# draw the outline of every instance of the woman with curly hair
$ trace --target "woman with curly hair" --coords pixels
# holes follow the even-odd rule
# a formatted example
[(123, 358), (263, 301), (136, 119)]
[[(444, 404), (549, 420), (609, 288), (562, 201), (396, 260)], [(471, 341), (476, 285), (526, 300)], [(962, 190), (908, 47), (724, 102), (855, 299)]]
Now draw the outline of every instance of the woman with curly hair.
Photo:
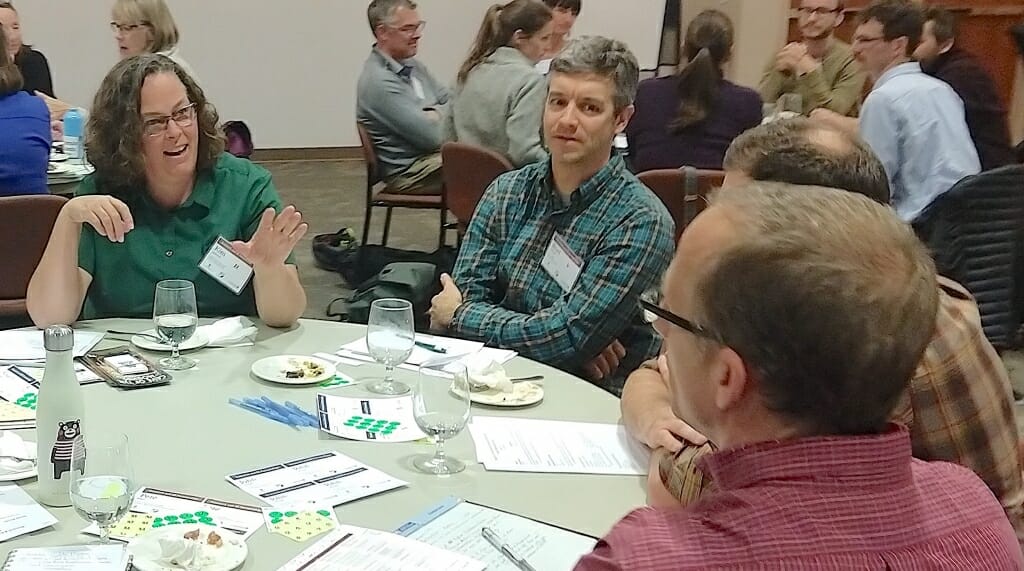
[[(192, 77), (178, 64), (161, 55), (147, 54), (121, 60), (106, 76), (96, 96), (87, 128), (88, 158), (97, 171), (82, 181), (75, 197), (61, 209), (44, 254), (29, 284), (27, 303), (31, 318), (39, 326), (98, 317), (150, 317), (155, 284), (164, 278), (188, 279), (195, 284), (200, 316), (257, 314), (268, 326), (290, 326), (305, 311), (306, 297), (289, 254), (308, 228), (292, 205), (284, 209), (266, 169), (224, 153), (216, 112)], [(237, 294), (197, 266), (221, 237), (229, 241), (232, 249), (253, 266), (251, 278)]]

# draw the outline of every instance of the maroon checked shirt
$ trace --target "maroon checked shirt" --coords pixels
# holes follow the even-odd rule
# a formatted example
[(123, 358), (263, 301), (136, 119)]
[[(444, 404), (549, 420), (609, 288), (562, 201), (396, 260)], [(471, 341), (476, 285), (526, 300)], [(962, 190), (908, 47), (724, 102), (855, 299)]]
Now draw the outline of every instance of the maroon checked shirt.
[(972, 569), (990, 571), (1024, 569), (1024, 557), (1003, 509), (983, 482), (970, 471), (954, 464), (913, 460), (908, 432), (895, 427), (885, 434), (853, 437), (826, 437), (762, 443), (715, 453), (701, 459), (702, 469), (710, 472), (717, 488), (688, 507), (668, 510), (641, 508), (627, 515), (577, 565), (575, 571), (728, 569), (815, 570), (823, 569), (894, 570)]

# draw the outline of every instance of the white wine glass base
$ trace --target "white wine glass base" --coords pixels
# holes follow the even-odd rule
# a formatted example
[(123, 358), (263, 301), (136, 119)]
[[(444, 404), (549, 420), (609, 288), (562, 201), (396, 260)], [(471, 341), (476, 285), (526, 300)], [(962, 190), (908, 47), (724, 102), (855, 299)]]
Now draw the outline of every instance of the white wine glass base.
[(179, 355), (172, 354), (172, 356), (159, 359), (158, 363), (163, 369), (175, 371), (182, 370), (186, 370), (196, 366), (197, 362), (190, 358)]
[(395, 381), (393, 377), (394, 366), (386, 366), (384, 377), (366, 385), (366, 390), (372, 393), (389, 396), (394, 396), (406, 394), (411, 391), (411, 387), (403, 382)]
[(417, 469), (428, 474), (441, 475), (449, 475), (461, 472), (465, 469), (465, 464), (459, 460), (445, 456), (439, 457), (435, 455), (424, 455), (414, 459), (413, 464)]

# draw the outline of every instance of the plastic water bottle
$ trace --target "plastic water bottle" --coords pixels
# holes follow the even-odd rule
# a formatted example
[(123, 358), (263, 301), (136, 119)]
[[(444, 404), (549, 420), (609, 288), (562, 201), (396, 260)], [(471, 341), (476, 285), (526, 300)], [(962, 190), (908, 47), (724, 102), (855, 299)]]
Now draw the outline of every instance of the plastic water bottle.
[(84, 136), (84, 122), (82, 114), (75, 108), (71, 108), (65, 113), (63, 121), (64, 125), (64, 151), (72, 161), (82, 161), (84, 157), (83, 134)]
[(84, 468), (85, 454), (83, 431), (85, 424), (82, 392), (74, 371), (73, 356), (73, 329), (64, 325), (53, 325), (44, 331), (44, 342), (46, 353), (45, 368), (38, 395), (36, 416), (37, 432), (38, 501), (49, 506), (62, 507), (71, 505), (69, 490), (73, 471), (81, 472)]

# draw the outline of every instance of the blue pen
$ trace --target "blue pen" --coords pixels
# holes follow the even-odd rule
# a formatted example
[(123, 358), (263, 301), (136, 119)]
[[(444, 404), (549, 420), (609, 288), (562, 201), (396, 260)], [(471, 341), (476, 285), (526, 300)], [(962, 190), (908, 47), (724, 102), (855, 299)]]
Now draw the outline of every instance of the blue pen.
[(283, 417), (292, 421), (297, 425), (305, 426), (308, 422), (303, 418), (296, 418), (296, 415), (286, 407), (274, 401), (266, 396), (261, 396), (259, 400), (270, 410)]
[(290, 401), (285, 401), (285, 406), (307, 420), (308, 426), (312, 427), (319, 428), (319, 419), (310, 413), (302, 409), (302, 408)]
[(296, 426), (309, 426), (309, 420), (307, 414), (300, 410), (298, 414), (286, 406), (274, 401), (268, 397), (262, 396), (260, 400), (273, 411), (280, 415), (293, 421)]
[(265, 409), (250, 403), (241, 401), (237, 399), (232, 398), (229, 399), (229, 403), (259, 415), (265, 418), (284, 424), (294, 427), (296, 427), (287, 417), (283, 417), (275, 412), (270, 410)]
[(296, 426), (286, 417), (280, 415), (274, 411), (258, 406), (250, 402), (241, 401), (237, 401), (234, 403), (246, 410), (253, 412), (265, 418), (294, 427)]

